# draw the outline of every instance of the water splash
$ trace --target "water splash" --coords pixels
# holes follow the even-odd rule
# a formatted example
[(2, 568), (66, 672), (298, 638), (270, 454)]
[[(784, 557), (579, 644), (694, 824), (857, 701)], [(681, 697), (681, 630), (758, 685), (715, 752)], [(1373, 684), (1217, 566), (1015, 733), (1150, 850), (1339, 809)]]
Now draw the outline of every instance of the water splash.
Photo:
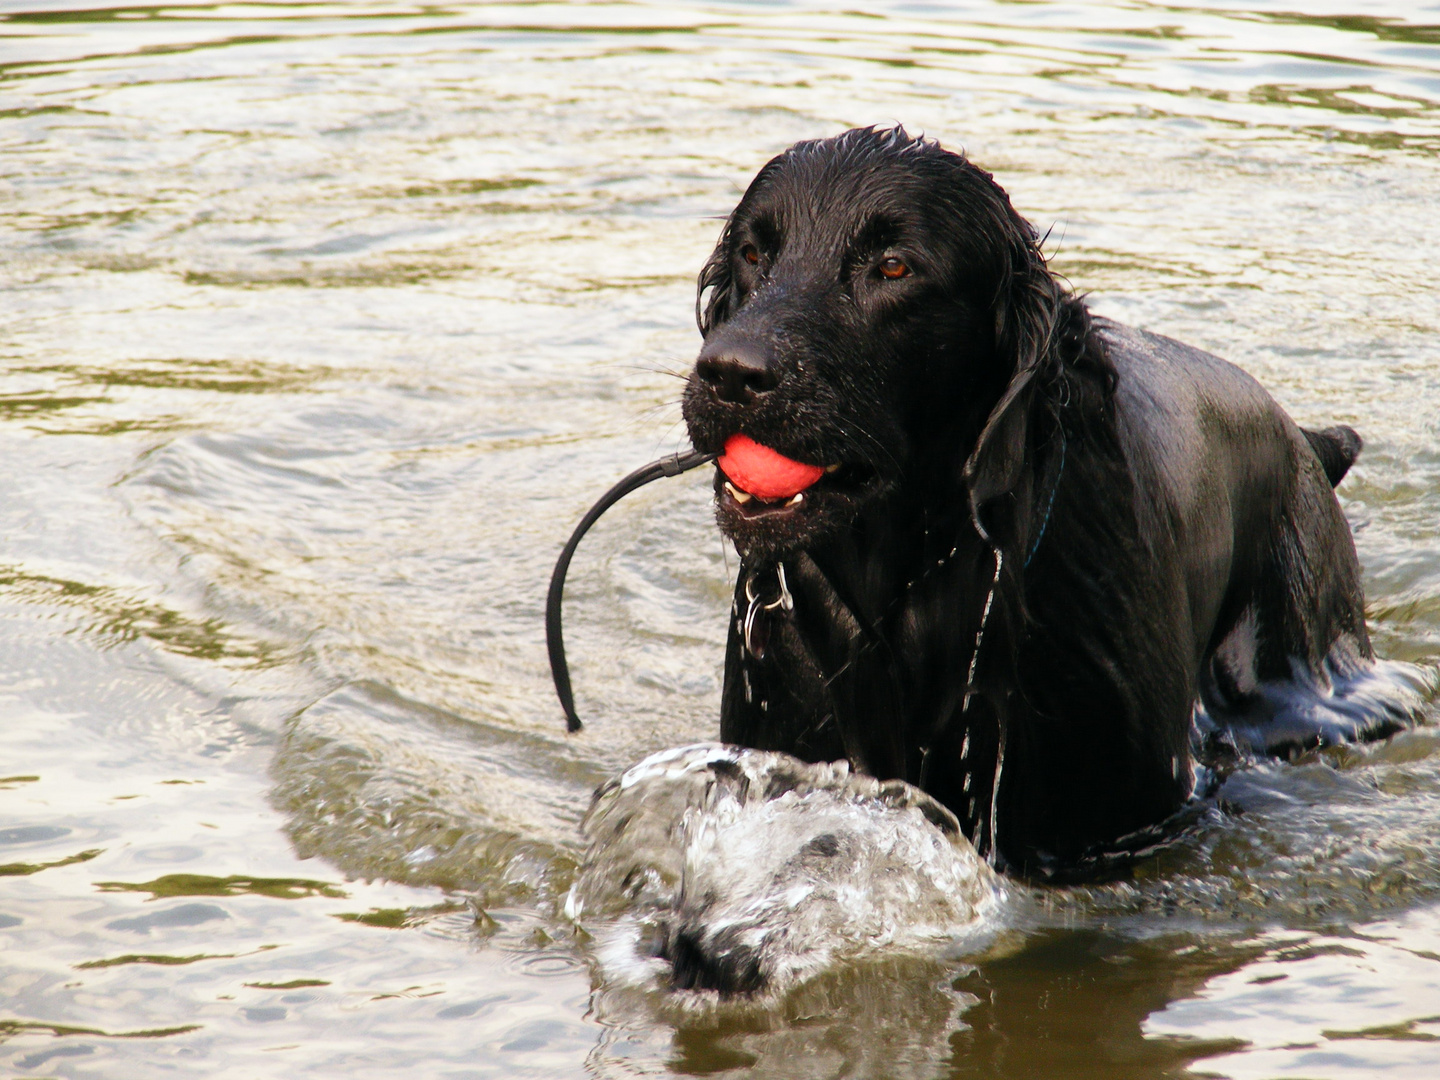
[(901, 781), (881, 781), (851, 773), (847, 762), (808, 765), (788, 755), (703, 743), (655, 753), (599, 789), (582, 828), (591, 845), (567, 902), (567, 913), (593, 927), (603, 976), (622, 982), (683, 990), (775, 995), (842, 964), (884, 957), (957, 955), (983, 948), (1001, 927), (1005, 889), (962, 834), (953, 815), (933, 798)]

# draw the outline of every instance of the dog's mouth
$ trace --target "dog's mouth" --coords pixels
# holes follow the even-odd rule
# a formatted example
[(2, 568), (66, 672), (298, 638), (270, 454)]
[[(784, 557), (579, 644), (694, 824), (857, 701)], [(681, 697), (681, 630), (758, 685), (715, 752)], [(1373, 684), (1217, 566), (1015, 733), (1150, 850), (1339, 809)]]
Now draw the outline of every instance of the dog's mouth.
[(717, 461), (716, 486), (719, 527), (745, 552), (776, 553), (807, 544), (832, 528), (850, 522), (859, 506), (875, 491), (879, 480), (872, 469), (859, 463), (841, 461), (820, 465), (800, 462), (738, 434), (726, 441), (726, 451)]
[(864, 485), (854, 482), (861, 471), (860, 467), (837, 463), (826, 467), (822, 478), (803, 490), (787, 495), (761, 495), (744, 489), (731, 480), (721, 470), (717, 476), (717, 487), (723, 506), (748, 520), (780, 515), (796, 516), (806, 513), (807, 503), (812, 507), (834, 495), (856, 495)]

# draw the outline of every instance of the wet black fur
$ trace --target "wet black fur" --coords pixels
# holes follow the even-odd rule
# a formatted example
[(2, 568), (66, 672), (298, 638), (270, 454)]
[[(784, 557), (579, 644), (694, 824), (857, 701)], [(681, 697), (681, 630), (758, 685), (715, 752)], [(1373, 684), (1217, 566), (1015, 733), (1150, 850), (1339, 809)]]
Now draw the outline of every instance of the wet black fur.
[[(1193, 794), (1192, 722), (1199, 699), (1213, 737), (1265, 753), (1395, 729), (1401, 712), (1311, 709), (1372, 663), (1353, 540), (1332, 491), (1361, 446), (1350, 428), (1303, 433), (1252, 379), (1217, 357), (1097, 318), (1048, 270), (1035, 234), (991, 176), (961, 156), (899, 130), (862, 129), (793, 147), (763, 167), (734, 211), (699, 279), (698, 320), (706, 341), (684, 395), (684, 414), (696, 449), (717, 452), (737, 430), (800, 461), (844, 466), (808, 492), (802, 510), (749, 518), (717, 488), (718, 521), (743, 556), (725, 667), (721, 735), (726, 741), (823, 760), (845, 757), (871, 774), (917, 782), (951, 808), (982, 852), (1016, 873), (1082, 875), (1153, 842)], [(1003, 560), (967, 709), (967, 674), (998, 558)], [(762, 600), (748, 646), (742, 632), (751, 595)], [(910, 273), (893, 281), (879, 271), (885, 258), (901, 259)], [(794, 609), (776, 605), (782, 563)]]

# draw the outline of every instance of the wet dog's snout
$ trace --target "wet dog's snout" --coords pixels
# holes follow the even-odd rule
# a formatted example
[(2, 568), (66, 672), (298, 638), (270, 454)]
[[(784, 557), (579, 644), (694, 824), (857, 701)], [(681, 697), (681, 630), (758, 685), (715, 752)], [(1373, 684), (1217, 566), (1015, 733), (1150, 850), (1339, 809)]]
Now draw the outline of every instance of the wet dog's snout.
[(740, 405), (752, 405), (778, 385), (779, 379), (774, 365), (762, 351), (743, 343), (723, 340), (704, 346), (696, 363), (696, 376), (720, 401)]

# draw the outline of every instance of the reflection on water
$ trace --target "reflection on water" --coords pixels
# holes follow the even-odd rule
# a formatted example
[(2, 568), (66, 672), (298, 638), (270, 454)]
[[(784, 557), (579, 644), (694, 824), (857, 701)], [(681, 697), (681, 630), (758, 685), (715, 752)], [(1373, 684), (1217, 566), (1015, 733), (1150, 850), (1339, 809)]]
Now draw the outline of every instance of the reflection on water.
[(550, 563), (577, 516), (616, 476), (681, 444), (676, 378), (695, 353), (692, 282), (724, 215), (760, 162), (795, 139), (893, 119), (969, 149), (1049, 236), (1054, 263), (1107, 314), (1222, 352), (1262, 379), (1302, 423), (1356, 425), (1368, 446), (1340, 492), (1365, 564), (1374, 638), (1385, 656), (1434, 665), (1440, 657), (1439, 247), (1440, 7), (1366, 3), (892, 3), (861, 13), (823, 4), (117, 4), (24, 0), (0, 10), (0, 355), (0, 699), (0, 1058), (15, 1075), (609, 1075), (710, 1073), (1102, 1077), (1433, 1076), (1440, 1009), (1440, 748), (1431, 729), (1239, 773), (1194, 841), (1112, 886), (1020, 894), (1021, 928), (969, 963), (920, 959), (834, 970), (778, 1007), (700, 1019), (591, 980), (589, 943), (558, 912), (580, 854), (578, 824), (595, 784), (656, 749), (713, 737), (730, 566), (710, 523), (704, 476), (647, 487), (596, 529), (570, 579), (567, 627), (586, 734), (567, 739), (547, 679), (539, 618)]

